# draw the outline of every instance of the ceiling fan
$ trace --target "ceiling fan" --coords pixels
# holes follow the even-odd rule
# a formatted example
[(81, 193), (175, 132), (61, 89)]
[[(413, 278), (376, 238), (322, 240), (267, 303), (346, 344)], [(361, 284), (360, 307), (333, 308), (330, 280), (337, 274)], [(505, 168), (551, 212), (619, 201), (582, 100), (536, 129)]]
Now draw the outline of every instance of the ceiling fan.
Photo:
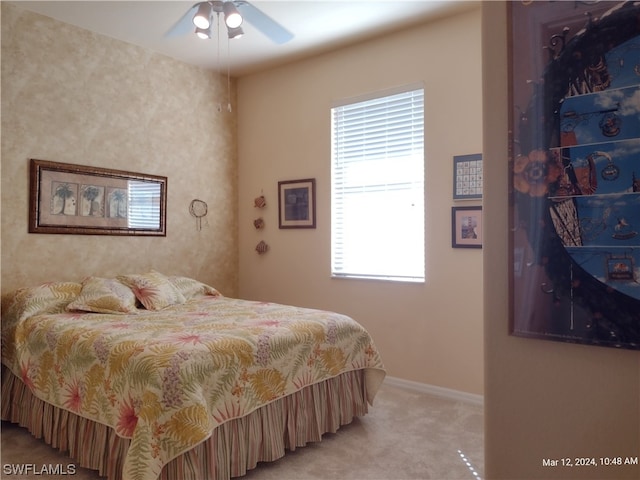
[(241, 25), (245, 19), (266, 36), (277, 44), (283, 44), (292, 39), (294, 35), (281, 25), (249, 2), (242, 0), (210, 0), (194, 4), (168, 31), (164, 36), (180, 36), (194, 31), (201, 38), (212, 38), (213, 20), (214, 14), (218, 16), (223, 13), (229, 38), (237, 38), (243, 34)]

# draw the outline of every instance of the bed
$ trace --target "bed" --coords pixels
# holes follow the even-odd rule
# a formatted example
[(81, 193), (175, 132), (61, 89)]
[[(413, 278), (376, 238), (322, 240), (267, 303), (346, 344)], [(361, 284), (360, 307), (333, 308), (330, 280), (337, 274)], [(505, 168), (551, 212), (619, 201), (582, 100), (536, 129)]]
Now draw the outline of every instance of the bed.
[(153, 272), (112, 278), (90, 277), (80, 282), (56, 282), (20, 289), (2, 298), (2, 419), (26, 426), (34, 436), (63, 451), (83, 467), (94, 469), (111, 480), (220, 479), (242, 476), (260, 462), (277, 460), (287, 451), (305, 445), (367, 413), (385, 374), (381, 358), (368, 332), (351, 318), (334, 312), (231, 298), (196, 280)]

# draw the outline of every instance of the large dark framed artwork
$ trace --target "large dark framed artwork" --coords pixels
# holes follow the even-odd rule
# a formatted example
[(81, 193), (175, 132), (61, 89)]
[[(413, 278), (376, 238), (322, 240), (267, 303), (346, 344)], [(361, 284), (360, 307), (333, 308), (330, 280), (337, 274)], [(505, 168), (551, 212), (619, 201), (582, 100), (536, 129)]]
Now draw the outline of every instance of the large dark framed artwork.
[(29, 233), (166, 236), (167, 177), (96, 167), (32, 159), (30, 163), (30, 188)]
[(627, 349), (640, 349), (640, 4), (632, 2), (554, 1), (509, 1), (510, 40), (510, 226), (511, 284), (510, 301), (510, 333), (517, 336)]

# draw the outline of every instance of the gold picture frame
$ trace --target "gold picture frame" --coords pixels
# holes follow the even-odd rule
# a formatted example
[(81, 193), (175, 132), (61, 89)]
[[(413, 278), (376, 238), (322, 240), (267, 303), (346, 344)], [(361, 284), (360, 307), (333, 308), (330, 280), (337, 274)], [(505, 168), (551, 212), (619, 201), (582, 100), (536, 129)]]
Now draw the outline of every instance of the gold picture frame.
[(30, 160), (29, 233), (60, 234), (128, 235), (143, 236), (166, 236), (167, 177), (95, 167), (33, 159)]

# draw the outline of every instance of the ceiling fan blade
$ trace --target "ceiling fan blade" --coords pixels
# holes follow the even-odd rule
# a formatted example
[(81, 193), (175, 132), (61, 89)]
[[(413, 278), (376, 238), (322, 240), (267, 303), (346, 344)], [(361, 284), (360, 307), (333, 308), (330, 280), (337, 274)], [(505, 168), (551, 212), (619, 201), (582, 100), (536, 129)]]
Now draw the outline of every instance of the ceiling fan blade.
[(192, 20), (201, 2), (199, 2), (190, 7), (189, 10), (163, 35), (166, 37), (170, 37), (181, 36), (195, 31), (195, 27)]
[(250, 23), (277, 44), (283, 44), (291, 40), (294, 36), (294, 35), (277, 22), (253, 5), (243, 0), (234, 0), (233, 2), (239, 10), (242, 16)]

